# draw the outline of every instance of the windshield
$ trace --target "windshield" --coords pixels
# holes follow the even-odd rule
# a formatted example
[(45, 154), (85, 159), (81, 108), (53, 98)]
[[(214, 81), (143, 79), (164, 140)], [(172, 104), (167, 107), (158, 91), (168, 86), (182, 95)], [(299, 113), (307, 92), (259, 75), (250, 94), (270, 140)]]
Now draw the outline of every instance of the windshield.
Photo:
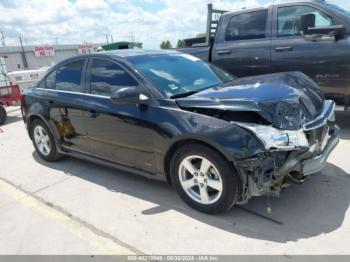
[(336, 11), (346, 15), (349, 16), (350, 16), (350, 11), (349, 9), (345, 9), (339, 6), (334, 3), (330, 2), (324, 2), (324, 6), (325, 5), (330, 8)]
[(193, 56), (185, 54), (157, 54), (153, 55), (149, 55), (130, 57), (126, 59), (130, 62), (150, 80), (154, 83), (157, 88), (168, 97), (176, 96), (182, 94), (193, 93), (233, 80), (233, 76), (212, 65), (207, 64), (201, 60)]

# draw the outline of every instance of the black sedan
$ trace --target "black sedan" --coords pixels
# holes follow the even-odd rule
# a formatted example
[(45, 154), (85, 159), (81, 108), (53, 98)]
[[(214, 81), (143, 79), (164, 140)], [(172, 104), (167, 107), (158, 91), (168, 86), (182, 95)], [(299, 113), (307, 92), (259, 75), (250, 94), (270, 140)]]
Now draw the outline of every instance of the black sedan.
[(333, 101), (325, 100), (317, 85), (304, 74), (296, 72), (280, 73), (239, 79), (212, 65), (192, 56), (172, 51), (123, 50), (73, 57), (62, 61), (48, 70), (47, 74), (31, 89), (25, 93), (22, 106), (23, 117), (31, 139), (39, 156), (47, 161), (57, 160), (63, 155), (70, 155), (90, 160), (149, 177), (171, 182), (179, 194), (190, 206), (207, 213), (219, 213), (227, 210), (235, 204), (246, 203), (251, 196), (270, 195), (275, 196), (290, 183), (301, 183), (311, 174), (316, 173), (324, 167), (328, 156), (337, 144), (339, 130), (335, 123)]

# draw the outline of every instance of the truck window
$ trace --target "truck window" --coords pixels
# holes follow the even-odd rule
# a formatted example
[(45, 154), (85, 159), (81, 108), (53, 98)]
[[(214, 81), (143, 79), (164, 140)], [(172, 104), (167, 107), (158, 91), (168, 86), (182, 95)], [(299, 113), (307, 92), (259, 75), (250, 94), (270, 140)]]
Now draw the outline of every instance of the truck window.
[(311, 13), (315, 14), (316, 19), (315, 22), (315, 27), (328, 26), (333, 24), (333, 21), (331, 17), (317, 9), (310, 6), (297, 5), (299, 6), (294, 6), (282, 7), (278, 8), (278, 36), (283, 37), (288, 36), (292, 36), (301, 35), (300, 26), (301, 28), (301, 17), (303, 14), (307, 14)]
[(266, 37), (266, 27), (268, 10), (260, 10), (252, 12), (240, 14), (232, 16), (227, 26), (225, 40), (228, 41), (246, 40), (251, 39), (262, 39)]

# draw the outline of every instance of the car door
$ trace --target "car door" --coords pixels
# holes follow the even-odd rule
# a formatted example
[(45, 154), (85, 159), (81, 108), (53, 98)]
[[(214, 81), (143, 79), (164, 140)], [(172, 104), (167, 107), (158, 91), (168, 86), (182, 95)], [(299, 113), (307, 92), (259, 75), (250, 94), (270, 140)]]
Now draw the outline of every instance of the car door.
[(272, 72), (295, 71), (301, 71), (317, 82), (324, 93), (331, 95), (343, 95), (349, 82), (349, 51), (350, 45), (346, 36), (335, 41), (334, 37), (325, 37), (319, 40), (302, 36), (301, 29), (301, 15), (312, 13), (316, 16), (315, 27), (334, 25), (341, 24), (338, 18), (334, 17), (325, 10), (321, 10), (320, 7), (309, 4), (302, 4), (298, 4), (280, 5), (275, 7), (274, 13), (273, 36), (271, 47), (272, 67)]
[(88, 152), (90, 148), (85, 127), (83, 115), (86, 109), (86, 104), (84, 100), (84, 70), (87, 64), (87, 59), (77, 59), (66, 63), (53, 70), (45, 79), (39, 87), (38, 89), (41, 94), (41, 97), (45, 97), (44, 104), (45, 102), (49, 109), (48, 111), (50, 123), (58, 132), (63, 146), (69, 149), (85, 152)]
[(130, 167), (135, 167), (147, 171), (154, 172), (154, 152), (153, 133), (146, 123), (150, 117), (148, 110), (143, 110), (138, 104), (114, 104), (110, 98), (113, 93), (120, 88), (131, 86), (137, 86), (143, 94), (148, 95), (134, 78), (117, 62), (109, 59), (96, 57), (89, 60), (89, 67), (88, 86), (90, 94), (86, 100), (89, 106), (90, 110), (86, 117), (86, 126), (92, 151), (95, 156), (123, 165)]
[(216, 41), (213, 47), (212, 59), (213, 63), (221, 67), (235, 75), (240, 77), (270, 73), (270, 43), (271, 23), (268, 19), (272, 9), (263, 9), (259, 10), (240, 13), (235, 13), (230, 16), (222, 16), (217, 34)]

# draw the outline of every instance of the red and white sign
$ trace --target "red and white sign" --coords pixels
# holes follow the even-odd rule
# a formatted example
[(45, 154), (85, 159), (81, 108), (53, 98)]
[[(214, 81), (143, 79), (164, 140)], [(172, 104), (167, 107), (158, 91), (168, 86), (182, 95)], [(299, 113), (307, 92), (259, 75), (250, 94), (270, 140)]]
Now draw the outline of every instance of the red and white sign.
[(55, 56), (55, 54), (54, 47), (50, 45), (47, 45), (43, 46), (35, 46), (34, 49), (35, 56), (39, 57), (54, 56)]
[(89, 54), (93, 52), (93, 46), (90, 44), (85, 44), (81, 45), (78, 45), (78, 53), (81, 54)]

